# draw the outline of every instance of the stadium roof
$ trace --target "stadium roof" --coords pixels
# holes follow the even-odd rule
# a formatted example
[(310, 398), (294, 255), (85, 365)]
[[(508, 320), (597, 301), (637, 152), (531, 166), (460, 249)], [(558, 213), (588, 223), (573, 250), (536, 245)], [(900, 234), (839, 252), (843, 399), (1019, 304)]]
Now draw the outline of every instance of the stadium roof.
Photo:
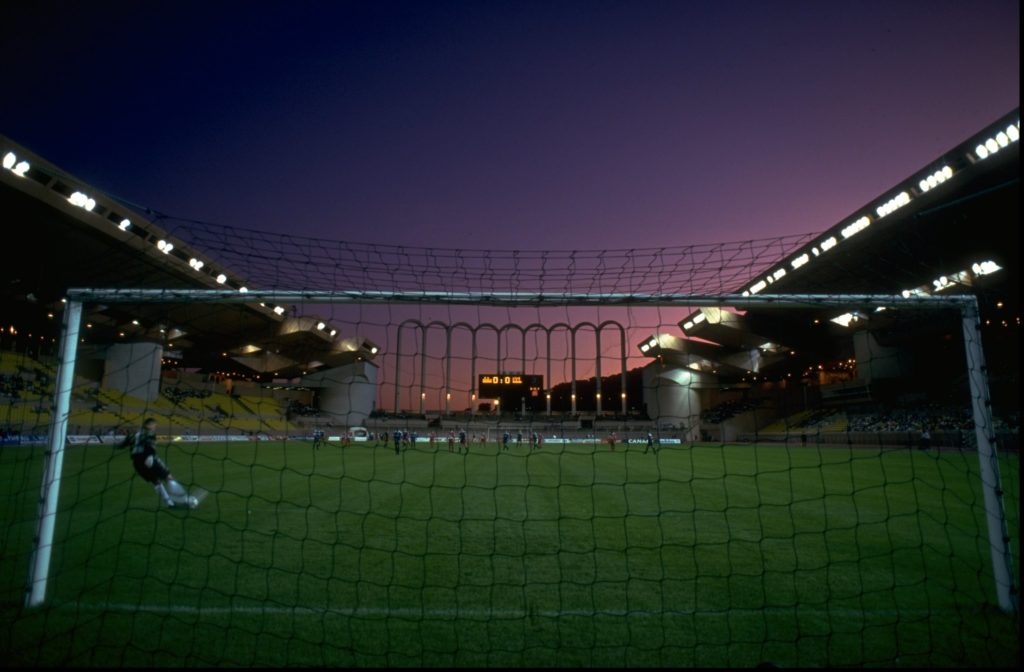
[[(1019, 134), (1020, 112), (1019, 107), (923, 166), (919, 170), (783, 258), (761, 274), (732, 291), (744, 294), (924, 294), (978, 292), (985, 311), (987, 297), (998, 295), (1010, 314), (1017, 314), (1019, 277)], [(765, 356), (762, 368), (771, 364), (779, 350), (821, 349), (821, 332), (807, 327), (812, 324), (824, 324), (832, 337), (881, 322), (885, 315), (868, 315), (869, 311), (810, 308), (785, 314), (756, 307), (742, 314), (704, 307), (687, 315), (678, 323), (684, 335), (717, 344), (717, 356), (702, 351), (702, 357), (724, 364), (739, 351), (760, 347)], [(663, 348), (649, 337), (636, 345), (645, 356), (674, 358), (680, 363), (693, 366), (686, 349)]]
[[(182, 289), (197, 288), (247, 290), (245, 278), (172, 237), (146, 214), (136, 212), (7, 138), (0, 135), (0, 199), (8, 242), (0, 284), (0, 301), (11, 320), (38, 325), (44, 315), (57, 313), (67, 290), (75, 286)], [(90, 340), (105, 342), (149, 340), (163, 343), (167, 349), (181, 353), (184, 366), (220, 370), (231, 368), (238, 372), (272, 373), (290, 379), (312, 368), (327, 368), (358, 359), (373, 360), (377, 346), (361, 340), (352, 348), (354, 334), (341, 334), (315, 316), (289, 316), (286, 307), (255, 303), (209, 306), (179, 303), (106, 305), (87, 306), (85, 318)], [(256, 353), (274, 353), (274, 366), (259, 365)]]
[[(13, 313), (38, 314), (52, 308), (70, 287), (246, 290), (246, 280), (231, 268), (244, 266), (265, 284), (281, 273), (299, 273), (302, 280), (317, 282), (327, 268), (327, 283), (340, 279), (377, 288), (381, 282), (427, 290), (429, 281), (450, 282), (437, 268), (458, 256), (457, 280), (498, 290), (527, 276), (532, 264), (559, 269), (564, 256), (542, 254), (526, 261), (489, 253), (459, 256), (454, 252), (339, 244), (312, 251), (307, 241), (254, 233), (246, 252), (233, 249), (235, 237), (247, 232), (194, 230), (194, 250), (180, 237), (170, 237), (154, 215), (127, 207), (0, 135), (0, 200), (10, 228), (18, 231), (19, 253), (7, 255), (0, 299)], [(756, 251), (746, 274), (741, 256), (720, 279), (722, 292), (754, 294), (806, 293), (873, 294), (979, 292), (983, 302), (997, 293), (1011, 315), (1018, 311), (1019, 112), (1017, 108), (931, 161), (819, 235), (802, 235), (794, 248), (774, 263), (770, 247)], [(376, 346), (352, 334), (340, 334), (314, 316), (300, 317), (286, 307), (248, 302), (228, 305), (166, 304), (116, 304), (92, 307), (88, 317), (100, 338), (152, 338), (186, 354), (185, 365), (218, 369), (228, 360), (250, 372), (275, 372), (283, 378), (376, 355)], [(743, 313), (704, 307), (679, 321), (680, 337), (656, 333), (637, 345), (643, 355), (675, 358), (682, 365), (729, 375), (774, 366), (795, 350), (824, 355), (854, 329), (879, 326), (887, 315), (819, 308), (778, 312), (755, 307)], [(556, 272), (523, 289), (542, 292), (565, 279)], [(712, 263), (692, 267), (686, 279), (699, 281), (715, 267)], [(377, 278), (365, 269), (390, 269), (398, 259), (400, 273)], [(655, 280), (656, 285), (669, 287), (677, 266), (664, 264), (670, 281)], [(591, 286), (618, 278), (610, 261), (607, 273)], [(257, 261), (278, 259), (269, 270)], [(590, 260), (604, 268), (603, 253)], [(577, 257), (569, 254), (569, 267), (576, 267)]]

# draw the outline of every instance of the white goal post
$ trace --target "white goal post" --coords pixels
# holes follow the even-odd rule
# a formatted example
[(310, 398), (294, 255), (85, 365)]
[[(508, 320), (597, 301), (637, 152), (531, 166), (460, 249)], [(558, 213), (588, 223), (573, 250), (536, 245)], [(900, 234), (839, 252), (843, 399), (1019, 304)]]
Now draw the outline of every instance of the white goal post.
[[(783, 308), (879, 308), (956, 309), (960, 311), (985, 507), (990, 550), (999, 606), (1004, 612), (1017, 613), (1018, 600), (996, 451), (988, 377), (981, 341), (978, 303), (975, 295), (911, 296), (876, 294), (827, 295), (811, 294), (744, 295), (728, 293), (714, 294), (570, 293), (378, 291), (322, 291), (159, 289), (69, 289), (63, 319), (55, 395), (41, 489), (34, 550), (30, 565), (26, 605), (33, 608), (45, 602), (56, 517), (83, 303), (155, 302), (225, 303), (334, 304), (431, 304), (515, 307), (580, 306), (632, 306), (679, 307), (724, 306), (743, 308), (772, 306)], [(497, 440), (488, 429), (488, 440)]]

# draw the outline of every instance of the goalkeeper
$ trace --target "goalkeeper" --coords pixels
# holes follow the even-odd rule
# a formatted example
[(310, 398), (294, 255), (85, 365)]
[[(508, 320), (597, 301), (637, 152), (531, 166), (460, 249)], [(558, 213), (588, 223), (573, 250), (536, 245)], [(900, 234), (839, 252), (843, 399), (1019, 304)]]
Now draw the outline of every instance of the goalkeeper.
[(126, 438), (124, 445), (130, 448), (130, 456), (135, 470), (143, 479), (152, 484), (161, 501), (170, 509), (182, 504), (193, 507), (198, 503), (195, 497), (190, 497), (184, 488), (176, 481), (166, 465), (156, 454), (156, 419), (147, 418), (139, 430)]

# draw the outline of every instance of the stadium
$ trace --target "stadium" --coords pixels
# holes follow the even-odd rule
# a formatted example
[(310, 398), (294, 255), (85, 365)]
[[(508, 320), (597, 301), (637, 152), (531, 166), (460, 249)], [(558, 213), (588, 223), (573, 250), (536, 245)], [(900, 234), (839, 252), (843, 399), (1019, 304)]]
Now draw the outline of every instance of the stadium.
[[(1012, 666), (1018, 660), (1019, 474), (1019, 107), (991, 122), (836, 224), (806, 235), (682, 248), (540, 253), (410, 248), (309, 239), (176, 218), (111, 197), (1, 135), (0, 199), (11, 244), (3, 273), (1, 477), (4, 483), (3, 648), (15, 665), (665, 666), (846, 665)], [(168, 510), (134, 474), (121, 442), (148, 418), (157, 420), (160, 452), (180, 482), (205, 498), (194, 510)], [(505, 436), (539, 436), (539, 445), (501, 446)], [(447, 440), (462, 434), (457, 458)]]

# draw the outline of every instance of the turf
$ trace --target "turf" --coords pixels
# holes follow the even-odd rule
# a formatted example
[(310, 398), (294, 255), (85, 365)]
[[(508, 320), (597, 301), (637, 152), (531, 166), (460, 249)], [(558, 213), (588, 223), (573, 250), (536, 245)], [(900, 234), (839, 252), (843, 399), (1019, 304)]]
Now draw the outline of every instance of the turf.
[[(6, 664), (105, 666), (662, 666), (751, 667), (767, 661), (782, 666), (1012, 666), (1019, 661), (1018, 620), (997, 609), (976, 457), (970, 453), (821, 447), (705, 445), (664, 447), (655, 456), (637, 448), (546, 445), (541, 451), (473, 445), (469, 456), (422, 444), (401, 454), (368, 444), (313, 450), (308, 442), (172, 443), (161, 451), (179, 480), (211, 492), (195, 511), (161, 509), (151, 487), (134, 476), (126, 453), (108, 446), (68, 447), (46, 607), (23, 609), (44, 448), (11, 447), (0, 450), (0, 526), (4, 548), (0, 562), (0, 649)], [(1019, 461), (1015, 453), (1000, 461), (1016, 568), (1019, 564)]]

